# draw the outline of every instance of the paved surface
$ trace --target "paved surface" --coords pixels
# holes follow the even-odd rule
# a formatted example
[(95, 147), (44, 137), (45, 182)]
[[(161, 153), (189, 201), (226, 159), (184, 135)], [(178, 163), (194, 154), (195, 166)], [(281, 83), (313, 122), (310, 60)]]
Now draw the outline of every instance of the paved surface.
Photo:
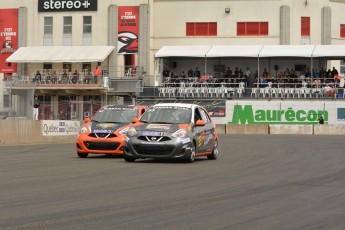
[(146, 160), (129, 163), (120, 158), (96, 156), (85, 159), (77, 158), (74, 150), (74, 144), (7, 147), (0, 147), (0, 229), (230, 229), (345, 229), (345, 156), (343, 136), (311, 136), (237, 135), (220, 137), (220, 158), (215, 161), (201, 159), (192, 164)]

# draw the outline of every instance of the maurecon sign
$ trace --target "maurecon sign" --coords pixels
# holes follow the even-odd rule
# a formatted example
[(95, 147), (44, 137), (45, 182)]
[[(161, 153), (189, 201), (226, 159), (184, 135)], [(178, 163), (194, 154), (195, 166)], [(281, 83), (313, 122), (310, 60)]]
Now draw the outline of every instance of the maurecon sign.
[(314, 101), (292, 101), (288, 100), (284, 101), (248, 101), (243, 100), (239, 101), (226, 101), (226, 113), (225, 117), (216, 117), (213, 119), (216, 124), (300, 124), (307, 125), (318, 124), (318, 121), (322, 115), (326, 124), (345, 124), (345, 101), (322, 101), (318, 100)]
[(312, 109), (309, 110), (305, 109), (294, 109), (293, 107), (289, 107), (285, 109), (256, 109), (254, 110), (252, 105), (234, 105), (233, 110), (233, 114), (232, 119), (228, 124), (317, 124), (321, 116), (323, 116), (326, 124), (328, 123), (328, 111), (324, 110), (320, 110)]
[(38, 0), (38, 12), (51, 12), (70, 11), (97, 11), (97, 0)]

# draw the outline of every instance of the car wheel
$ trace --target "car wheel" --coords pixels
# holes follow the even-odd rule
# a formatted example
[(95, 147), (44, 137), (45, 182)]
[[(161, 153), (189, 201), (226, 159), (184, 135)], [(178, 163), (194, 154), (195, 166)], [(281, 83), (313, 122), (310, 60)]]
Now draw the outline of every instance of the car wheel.
[(129, 157), (125, 155), (124, 158), (125, 161), (128, 162), (134, 162), (136, 159), (137, 158)]
[(189, 163), (193, 163), (195, 159), (196, 150), (194, 142), (192, 142), (191, 151), (191, 152), (188, 158), (187, 157), (187, 162)]
[(88, 157), (88, 153), (78, 153), (80, 152), (77, 153), (80, 158), (87, 158)]
[(214, 146), (211, 154), (207, 155), (207, 157), (209, 160), (213, 160), (217, 159), (219, 153), (218, 148), (218, 140), (216, 140), (214, 144)]

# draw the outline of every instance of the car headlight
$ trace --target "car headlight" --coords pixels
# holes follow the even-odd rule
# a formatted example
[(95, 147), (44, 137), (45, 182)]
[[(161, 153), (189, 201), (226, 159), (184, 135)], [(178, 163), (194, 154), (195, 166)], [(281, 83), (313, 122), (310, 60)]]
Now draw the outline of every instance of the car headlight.
[(89, 131), (87, 127), (86, 126), (85, 124), (80, 130), (79, 133), (82, 134), (87, 134)]
[(182, 138), (180, 137), (185, 137), (187, 133), (186, 129), (180, 129), (178, 130), (171, 135), (176, 138), (178, 137)]
[(138, 133), (137, 132), (133, 126), (129, 127), (129, 128), (126, 134), (128, 136), (134, 136)]
[(125, 127), (127, 128), (124, 128), (118, 132), (122, 135), (126, 135), (129, 129), (129, 127)]

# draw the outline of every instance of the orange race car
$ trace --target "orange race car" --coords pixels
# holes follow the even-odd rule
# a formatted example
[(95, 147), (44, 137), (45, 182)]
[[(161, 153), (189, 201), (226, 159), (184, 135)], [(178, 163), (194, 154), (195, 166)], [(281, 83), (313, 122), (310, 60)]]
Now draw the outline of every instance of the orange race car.
[(85, 123), (79, 132), (76, 143), (76, 150), (79, 157), (86, 158), (90, 154), (122, 155), (123, 153), (126, 133), (130, 126), (129, 126), (132, 122), (133, 118), (138, 118), (147, 110), (147, 106), (118, 105), (109, 105), (103, 107), (95, 113), (92, 119), (88, 118), (85, 119)]

